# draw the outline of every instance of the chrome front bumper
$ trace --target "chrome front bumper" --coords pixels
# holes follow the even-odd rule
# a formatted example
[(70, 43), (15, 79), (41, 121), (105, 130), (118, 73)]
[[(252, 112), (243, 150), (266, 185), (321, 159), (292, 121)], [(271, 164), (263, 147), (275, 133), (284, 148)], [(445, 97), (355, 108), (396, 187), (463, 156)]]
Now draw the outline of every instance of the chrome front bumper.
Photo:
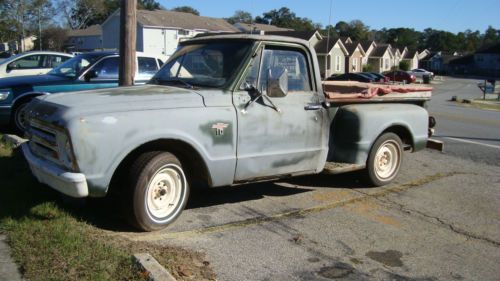
[(58, 191), (71, 197), (80, 198), (87, 197), (89, 193), (88, 187), (85, 175), (81, 173), (76, 173), (65, 171), (54, 164), (38, 157), (33, 154), (30, 150), (28, 143), (25, 143), (20, 146), (34, 176), (37, 178), (39, 182), (46, 184)]

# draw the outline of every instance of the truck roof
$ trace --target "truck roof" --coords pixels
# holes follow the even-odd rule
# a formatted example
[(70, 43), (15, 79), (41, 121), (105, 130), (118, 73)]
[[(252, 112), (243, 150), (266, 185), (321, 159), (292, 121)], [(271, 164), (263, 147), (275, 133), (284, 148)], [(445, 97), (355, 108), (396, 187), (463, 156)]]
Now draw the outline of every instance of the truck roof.
[(303, 45), (309, 47), (311, 47), (309, 42), (305, 40), (297, 38), (287, 36), (273, 35), (260, 35), (241, 33), (233, 33), (229, 34), (209, 34), (200, 36), (181, 42), (181, 44), (186, 43), (199, 42), (203, 42), (215, 40), (238, 40), (261, 41), (272, 41), (288, 43), (294, 43)]

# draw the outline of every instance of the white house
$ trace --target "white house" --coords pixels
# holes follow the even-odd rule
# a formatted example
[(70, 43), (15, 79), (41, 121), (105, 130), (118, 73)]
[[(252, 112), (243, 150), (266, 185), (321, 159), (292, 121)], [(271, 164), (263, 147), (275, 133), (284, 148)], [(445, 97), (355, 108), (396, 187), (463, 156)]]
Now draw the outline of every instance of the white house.
[(102, 47), (102, 29), (100, 25), (93, 25), (85, 29), (71, 30), (68, 31), (68, 38), (65, 44), (65, 48), (75, 51), (91, 51), (103, 48)]
[[(166, 59), (173, 54), (177, 47), (180, 40), (186, 38), (190, 38), (201, 33), (227, 33), (238, 32), (238, 30), (223, 19), (199, 16), (189, 13), (161, 10), (156, 10), (152, 11), (146, 10), (137, 10), (137, 37), (136, 50), (145, 53), (162, 57)], [(104, 49), (119, 49), (120, 21), (120, 12), (119, 8), (102, 23), (102, 44)]]
[(325, 37), (315, 45), (315, 49), (317, 54), (318, 61), (320, 69), (320, 73), (323, 78), (329, 77), (333, 74), (341, 74), (345, 73), (345, 59), (349, 54), (343, 42), (340, 38), (333, 38)]
[(363, 56), (362, 63), (364, 67), (368, 62), (368, 59), (372, 52), (377, 46), (376, 42), (372, 40), (368, 41), (361, 41), (360, 43), (365, 53), (365, 55)]
[(368, 59), (368, 63), (372, 65), (373, 69), (377, 72), (383, 72), (391, 70), (394, 65), (394, 56), (391, 45), (387, 44), (378, 44), (376, 48), (372, 51)]

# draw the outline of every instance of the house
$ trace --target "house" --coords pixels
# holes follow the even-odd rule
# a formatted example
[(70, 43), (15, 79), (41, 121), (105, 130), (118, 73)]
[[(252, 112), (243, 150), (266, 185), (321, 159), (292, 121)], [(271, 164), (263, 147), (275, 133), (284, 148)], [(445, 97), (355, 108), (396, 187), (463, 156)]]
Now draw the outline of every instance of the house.
[(443, 57), (442, 52), (429, 52), (429, 54), (421, 59), (419, 61), (419, 68), (421, 68), (434, 72), (439, 73), (443, 71), (444, 71)]
[(359, 42), (353, 42), (355, 43), (345, 44), (348, 54), (345, 58), (345, 72), (348, 73), (362, 72), (363, 71), (362, 66), (362, 62), (363, 58), (365, 55), (365, 53)]
[(411, 50), (413, 51), (406, 51), (404, 57), (403, 55), (402, 61), (407, 61), (409, 65), (409, 68), (410, 70), (418, 68), (419, 64), (419, 60), (418, 56), (419, 52), (415, 50)]
[(317, 54), (321, 77), (325, 78), (330, 76), (333, 74), (340, 74), (345, 73), (345, 57), (349, 54), (344, 44), (340, 38), (327, 37), (320, 41), (316, 44), (315, 49)]
[(5, 49), (2, 51), (15, 51), (19, 53), (20, 53), (32, 50), (35, 48), (35, 41), (37, 37), (33, 35), (25, 37), (19, 41), (17, 40), (12, 40), (8, 42), (2, 43), (4, 45), (3, 49)]
[(68, 31), (68, 38), (65, 44), (65, 48), (74, 51), (91, 51), (99, 49), (102, 49), (102, 29), (100, 25), (93, 25), (85, 29), (71, 30)]
[(394, 65), (394, 55), (390, 44), (377, 44), (377, 46), (371, 53), (368, 58), (368, 62), (371, 66), (373, 71), (383, 73), (381, 72), (390, 71)]
[(364, 67), (368, 62), (368, 59), (372, 52), (376, 47), (377, 45), (375, 41), (371, 40), (367, 40), (363, 41), (360, 41), (361, 46), (363, 49), (365, 53), (362, 63)]
[(344, 44), (351, 44), (353, 43), (352, 39), (348, 36), (341, 36), (340, 39)]
[(500, 75), (500, 43), (492, 45), (483, 47), (474, 53), (474, 63), (476, 71), (481, 74), (490, 75)]
[(313, 30), (311, 31), (272, 31), (266, 32), (263, 34), (270, 35), (287, 36), (302, 39), (307, 41), (312, 45), (310, 46), (315, 46), (317, 43), (323, 39), (323, 37), (317, 30)]
[(421, 51), (418, 54), (418, 59), (421, 60), (428, 56), (429, 54), (430, 56), (431, 51), (427, 49), (425, 49)]
[[(196, 35), (202, 33), (232, 33), (240, 31), (224, 20), (223, 19), (199, 16), (189, 13), (161, 10), (156, 10), (152, 11), (146, 10), (137, 10), (137, 35), (136, 50), (142, 52), (166, 58), (172, 55), (177, 48), (178, 44), (181, 39), (194, 37)], [(118, 9), (103, 22), (102, 27), (102, 47), (105, 49), (119, 49), (120, 21), (120, 13)]]
[(400, 62), (402, 61), (405, 55), (408, 51), (409, 50), (405, 47), (403, 48), (393, 48), (394, 60), (394, 64), (392, 65), (399, 67)]
[(247, 23), (235, 23), (233, 26), (241, 32), (246, 33), (253, 33), (270, 32), (291, 31), (293, 31), (293, 29), (287, 28), (283, 28), (268, 24), (252, 23), (251, 24)]
[(474, 72), (474, 54), (470, 54), (468, 55), (461, 56), (455, 57), (456, 58), (450, 60), (448, 64), (448, 72), (452, 74), (470, 74)]

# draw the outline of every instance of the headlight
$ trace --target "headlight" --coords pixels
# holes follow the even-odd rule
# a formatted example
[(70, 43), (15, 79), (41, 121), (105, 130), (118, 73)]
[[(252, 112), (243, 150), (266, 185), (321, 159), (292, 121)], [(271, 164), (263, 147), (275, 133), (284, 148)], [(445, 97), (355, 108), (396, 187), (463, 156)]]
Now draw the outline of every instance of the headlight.
[(0, 90), (0, 101), (6, 100), (9, 96), (10, 92), (5, 90)]

